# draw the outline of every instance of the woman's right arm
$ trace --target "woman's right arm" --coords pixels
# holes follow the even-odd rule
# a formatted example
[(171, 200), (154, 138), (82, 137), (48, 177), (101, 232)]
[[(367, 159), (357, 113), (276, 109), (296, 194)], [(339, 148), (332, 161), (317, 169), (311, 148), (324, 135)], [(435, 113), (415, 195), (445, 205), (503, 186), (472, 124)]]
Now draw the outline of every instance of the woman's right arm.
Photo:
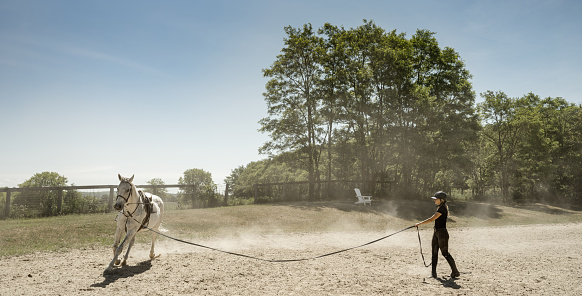
[(433, 216), (421, 222), (415, 224), (416, 228), (417, 227), (424, 224), (430, 223), (434, 221), (442, 215), (440, 212), (436, 212)]

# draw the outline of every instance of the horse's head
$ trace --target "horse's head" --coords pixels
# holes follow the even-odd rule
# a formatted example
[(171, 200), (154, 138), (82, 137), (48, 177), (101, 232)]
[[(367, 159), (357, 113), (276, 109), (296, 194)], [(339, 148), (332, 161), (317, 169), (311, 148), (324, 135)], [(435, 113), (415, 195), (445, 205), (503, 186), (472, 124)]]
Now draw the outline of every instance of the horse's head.
[(114, 209), (118, 211), (121, 211), (126, 203), (128, 202), (131, 196), (133, 184), (132, 183), (134, 176), (133, 174), (131, 178), (125, 178), (118, 174), (118, 179), (119, 177), (120, 183), (117, 189), (117, 196), (116, 201), (114, 205)]

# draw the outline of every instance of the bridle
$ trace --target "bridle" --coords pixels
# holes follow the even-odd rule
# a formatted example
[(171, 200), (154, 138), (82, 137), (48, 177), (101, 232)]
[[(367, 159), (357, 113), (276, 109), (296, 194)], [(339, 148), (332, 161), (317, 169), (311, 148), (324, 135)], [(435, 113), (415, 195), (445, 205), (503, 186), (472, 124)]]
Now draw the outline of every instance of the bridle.
[(129, 218), (129, 217), (133, 217), (133, 215), (137, 210), (140, 207), (136, 206), (136, 208), (130, 214), (128, 211), (126, 215), (125, 206), (131, 204), (135, 204), (140, 205), (138, 204), (143, 204), (143, 202), (141, 202), (141, 195), (140, 198), (140, 202), (134, 203), (129, 203), (129, 199), (131, 198), (133, 191), (133, 184), (130, 182), (125, 180), (121, 182), (124, 183), (126, 183), (130, 185), (131, 189), (130, 188), (129, 193), (127, 198), (120, 194), (119, 193), (119, 188), (118, 191), (117, 198), (121, 197), (124, 201), (123, 211), (122, 209), (121, 213), (125, 216)]
[[(124, 201), (123, 209), (119, 212), (126, 217), (125, 224), (125, 228), (127, 232), (127, 224), (130, 220), (128, 219), (131, 218), (140, 224), (138, 231), (148, 226), (143, 225), (148, 224), (151, 211), (145, 206), (146, 202), (143, 201), (143, 198), (148, 198), (139, 190), (138, 198), (138, 202), (134, 203), (129, 203), (129, 200), (132, 196), (135, 187), (131, 182), (127, 180), (123, 180), (122, 183), (126, 183), (130, 185), (130, 190), (127, 198), (121, 194), (119, 194), (119, 187), (118, 190), (117, 198), (121, 197)], [(133, 216), (140, 207), (139, 204), (144, 204), (144, 209), (143, 209), (146, 213), (146, 215), (142, 222), (137, 221), (134, 216)], [(136, 205), (135, 209), (131, 212), (125, 210), (125, 207), (130, 204), (134, 204)], [(116, 216), (115, 222), (116, 221), (119, 216)]]
[(118, 193), (117, 198), (122, 197), (122, 199), (126, 202), (123, 204), (127, 204), (132, 193), (132, 191), (131, 189), (128, 196), (126, 199), (123, 195), (119, 194)]

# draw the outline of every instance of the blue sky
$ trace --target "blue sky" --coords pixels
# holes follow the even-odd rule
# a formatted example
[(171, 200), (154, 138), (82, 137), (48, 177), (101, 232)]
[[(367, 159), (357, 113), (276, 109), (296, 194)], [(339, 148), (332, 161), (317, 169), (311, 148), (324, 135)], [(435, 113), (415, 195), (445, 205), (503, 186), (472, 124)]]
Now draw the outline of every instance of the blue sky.
[(199, 168), (211, 173), (216, 183), (222, 183), (234, 168), (265, 158), (257, 150), (269, 137), (260, 133), (258, 121), (267, 115), (263, 95), (266, 81), (261, 70), (272, 65), (283, 46), (284, 26), (298, 27), (310, 22), (317, 29), (327, 22), (350, 29), (361, 25), (363, 19), (373, 20), (380, 27), (412, 36), (418, 28), (434, 31), (440, 47), (453, 47), (466, 63), (477, 95), (487, 90), (501, 90), (513, 98), (532, 92), (542, 97), (562, 97), (573, 103), (582, 104), (581, 74), (582, 26), (582, 1), (364, 1), (324, 1), (308, 0), (286, 1), (53, 1), (0, 1), (0, 186), (15, 187), (38, 172), (55, 171), (76, 185), (117, 184), (117, 173), (128, 176), (135, 173), (136, 182), (142, 184), (153, 178), (161, 178), (168, 184), (175, 184), (186, 169)]

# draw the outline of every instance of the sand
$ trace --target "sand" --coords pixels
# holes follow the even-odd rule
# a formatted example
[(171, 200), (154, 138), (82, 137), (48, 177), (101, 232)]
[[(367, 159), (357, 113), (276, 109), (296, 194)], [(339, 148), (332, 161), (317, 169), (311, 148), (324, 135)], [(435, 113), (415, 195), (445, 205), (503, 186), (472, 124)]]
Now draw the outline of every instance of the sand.
[[(159, 241), (156, 250), (162, 257), (149, 261), (149, 244), (139, 244), (135, 246), (125, 267), (116, 268), (112, 274), (104, 276), (103, 272), (111, 259), (112, 251), (108, 248), (85, 249), (54, 253), (39, 253), (22, 256), (3, 257), (0, 261), (0, 295), (158, 295), (483, 295), (582, 295), (582, 224), (550, 224), (542, 225), (461, 228), (450, 229), (450, 252), (456, 260), (461, 276), (455, 280), (449, 277), (450, 269), (443, 257), (439, 257), (438, 278), (430, 278), (430, 268), (424, 267), (420, 254), (416, 231), (411, 229), (371, 245), (315, 260), (284, 263), (272, 263), (235, 256), (183, 244), (166, 239)], [(295, 259), (315, 256), (363, 244), (400, 229), (384, 232), (337, 232), (280, 234), (217, 238), (197, 243), (267, 259)], [(421, 230), (425, 256), (428, 261), (431, 231), (428, 227)]]

